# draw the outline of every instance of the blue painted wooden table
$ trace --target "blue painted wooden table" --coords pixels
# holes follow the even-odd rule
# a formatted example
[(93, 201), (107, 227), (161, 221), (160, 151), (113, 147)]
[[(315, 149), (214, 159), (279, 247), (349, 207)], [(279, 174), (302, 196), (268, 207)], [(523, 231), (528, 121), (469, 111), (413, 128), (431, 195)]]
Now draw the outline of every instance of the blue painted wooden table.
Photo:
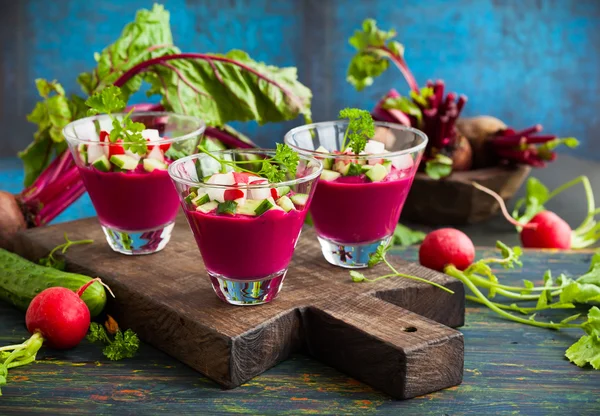
[[(174, 414), (365, 414), (377, 412), (384, 414), (457, 414), (600, 415), (600, 371), (578, 368), (563, 358), (564, 350), (581, 335), (579, 330), (557, 332), (508, 322), (476, 304), (467, 304), (466, 325), (461, 329), (465, 337), (465, 379), (460, 386), (402, 402), (396, 401), (337, 371), (303, 355), (296, 355), (237, 389), (226, 391), (194, 371), (150, 346), (144, 344), (136, 358), (115, 362), (106, 360), (98, 347), (87, 342), (70, 351), (42, 350), (36, 363), (12, 370), (0, 400), (0, 415), (49, 414)], [(497, 274), (510, 283), (526, 277), (539, 283), (545, 270), (550, 267), (555, 273), (566, 272), (574, 275), (586, 271), (592, 252), (566, 253), (532, 251), (525, 254), (523, 270), (503, 271)], [(0, 304), (0, 345), (13, 344), (27, 337), (23, 314), (4, 304)], [(18, 163), (0, 160), (0, 188), (14, 192), (18, 192), (22, 178)], [(86, 195), (58, 219), (63, 221), (77, 219), (94, 213)], [(410, 248), (394, 252), (410, 260), (416, 260), (416, 249)], [(482, 256), (494, 255), (492, 249), (480, 248), (477, 253)]]

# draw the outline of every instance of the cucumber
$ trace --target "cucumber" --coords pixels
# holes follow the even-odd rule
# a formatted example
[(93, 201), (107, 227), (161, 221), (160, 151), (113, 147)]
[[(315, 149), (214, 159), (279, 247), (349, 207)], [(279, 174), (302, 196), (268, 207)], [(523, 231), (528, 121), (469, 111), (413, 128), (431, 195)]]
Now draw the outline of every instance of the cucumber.
[(235, 215), (237, 206), (238, 204), (234, 201), (229, 200), (219, 203), (218, 202), (217, 210), (217, 214), (224, 215)]
[(272, 198), (268, 198), (263, 200), (259, 206), (255, 209), (255, 214), (257, 215), (261, 215), (275, 206), (275, 204)]
[(322, 160), (323, 166), (324, 167), (322, 168), (331, 170), (333, 168), (333, 164), (334, 164), (333, 158), (325, 158)]
[(208, 194), (206, 193), (201, 193), (201, 194), (194, 197), (191, 202), (193, 205), (198, 206), (205, 204), (209, 202), (210, 202), (210, 198)]
[[(143, 160), (143, 166), (144, 170), (148, 172), (152, 172), (155, 170), (166, 170), (168, 167), (166, 163), (157, 160), (155, 159), (147, 158)], [(136, 163), (134, 168), (137, 167), (137, 163)]]
[(127, 170), (132, 170), (137, 169), (138, 161), (132, 157), (125, 155), (114, 155), (110, 157), (110, 162), (122, 169)]
[[(65, 272), (33, 263), (13, 253), (0, 249), (0, 300), (10, 303), (22, 311), (26, 311), (32, 299), (39, 293), (49, 287), (64, 287), (75, 291), (92, 279), (90, 277), (79, 274)], [(102, 311), (106, 303), (106, 294), (103, 286), (96, 282), (87, 289), (81, 297), (88, 307), (92, 317), (99, 315)]]
[(77, 148), (78, 150), (79, 155), (82, 162), (87, 165), (88, 164), (87, 149), (87, 145), (83, 143), (80, 143)]
[(93, 160), (92, 166), (93, 166), (98, 170), (103, 172), (107, 172), (110, 170), (111, 166), (109, 161), (106, 156), (103, 155), (94, 161)]
[(383, 161), (382, 165), (387, 169), (388, 173), (391, 172), (392, 167), (393, 165), (391, 160), (387, 160), (387, 159)]
[(237, 209), (237, 213), (243, 215), (252, 216), (256, 216), (256, 209), (262, 204), (263, 200), (261, 200), (247, 199), (245, 203), (242, 205), (238, 205)]
[(320, 179), (328, 181), (333, 181), (341, 177), (341, 173), (335, 171), (324, 169), (323, 169), (321, 174)]
[(288, 186), (282, 186), (277, 188), (276, 187), (277, 196), (280, 197), (281, 197), (288, 194), (290, 192), (291, 188)]
[(353, 163), (351, 163), (347, 165), (348, 167), (348, 169), (346, 173), (344, 174), (347, 176), (357, 176), (364, 172), (362, 172), (362, 166), (359, 164)]
[(388, 175), (388, 171), (387, 168), (380, 164), (376, 164), (368, 171), (366, 172), (366, 176), (373, 182), (379, 182), (383, 180)]
[(309, 195), (305, 194), (298, 193), (293, 195), (290, 198), (296, 207), (305, 207), (308, 201), (308, 196)]
[(190, 192), (184, 199), (185, 202), (189, 204), (193, 204), (193, 200), (197, 197), (196, 193), (192, 191), (190, 191)]
[(285, 212), (288, 212), (295, 208), (294, 204), (293, 203), (290, 198), (286, 196), (283, 196), (276, 201), (276, 202), (278, 206), (282, 208)]
[(214, 210), (217, 209), (218, 205), (218, 202), (212, 201), (207, 203), (206, 203), (196, 208), (196, 210), (205, 213), (209, 213)]

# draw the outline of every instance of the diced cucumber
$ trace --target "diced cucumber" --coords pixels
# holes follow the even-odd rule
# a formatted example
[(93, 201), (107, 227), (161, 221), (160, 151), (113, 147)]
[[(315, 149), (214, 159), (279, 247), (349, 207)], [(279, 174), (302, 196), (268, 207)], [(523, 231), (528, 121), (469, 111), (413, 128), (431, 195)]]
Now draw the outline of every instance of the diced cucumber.
[(348, 176), (357, 176), (363, 173), (360, 164), (351, 163), (348, 165), (348, 169), (345, 175)]
[[(143, 160), (143, 164), (144, 170), (148, 172), (152, 172), (155, 170), (166, 170), (168, 167), (166, 163), (153, 159), (152, 159), (147, 158)], [(137, 168), (137, 161), (136, 163), (134, 159), (132, 159), (136, 165), (132, 168), (124, 168), (127, 169), (135, 169), (136, 166)], [(111, 159), (112, 161), (112, 156)]]
[(190, 192), (184, 199), (185, 202), (189, 204), (193, 204), (193, 199), (197, 196), (195, 192)]
[(291, 188), (288, 186), (284, 186), (276, 188), (276, 190), (278, 198), (282, 197), (282, 196), (286, 195), (290, 192)]
[(92, 163), (92, 167), (93, 166), (100, 171), (105, 172), (111, 171), (110, 170), (111, 166), (109, 161), (107, 157), (104, 155), (102, 155)]
[(238, 204), (234, 201), (229, 200), (224, 202), (218, 203), (217, 210), (217, 214), (226, 215), (235, 215), (237, 207)]
[(272, 198), (268, 198), (263, 200), (259, 206), (255, 209), (255, 213), (256, 215), (260, 215), (269, 210), (275, 206), (274, 200)]
[(331, 158), (326, 158), (322, 160), (324, 170), (325, 169), (329, 169), (329, 170), (333, 168), (333, 159)]
[(325, 148), (323, 146), (319, 146), (315, 151), (317, 152), (324, 153), (329, 153), (329, 151)]
[(87, 148), (86, 144), (82, 143), (81, 142), (78, 146), (78, 151), (80, 158), (84, 164), (88, 164), (87, 152)]
[(263, 200), (259, 200), (249, 199), (242, 205), (238, 205), (237, 209), (237, 213), (240, 214), (250, 216), (254, 216), (259, 215), (256, 213), (256, 209), (263, 203)]
[(290, 198), (296, 207), (303, 207), (307, 205), (309, 195), (305, 194), (298, 193), (291, 196)]
[(365, 173), (371, 169), (372, 169), (373, 165), (362, 165), (361, 168), (362, 172)]
[(373, 182), (379, 182), (383, 180), (388, 175), (388, 171), (384, 166), (380, 164), (375, 164), (366, 174), (366, 176)]
[(111, 163), (120, 168), (126, 170), (135, 170), (138, 164), (138, 161), (133, 158), (126, 155), (113, 155), (110, 159)]
[(333, 166), (333, 170), (338, 172), (343, 175), (347, 175), (345, 174), (347, 173), (349, 168), (349, 164), (344, 163), (344, 161), (339, 160), (335, 162)]
[(294, 205), (290, 198), (284, 195), (285, 196), (280, 197), (276, 202), (278, 206), (282, 208), (285, 212), (288, 212), (296, 207)]
[(206, 203), (196, 208), (196, 210), (205, 213), (209, 213), (217, 208), (219, 204), (217, 202), (213, 201)]
[(196, 206), (200, 206), (209, 202), (210, 202), (210, 198), (208, 194), (207, 193), (203, 193), (197, 196), (190, 202)]
[(333, 181), (341, 177), (341, 173), (335, 171), (324, 169), (323, 168), (320, 178), (323, 180), (329, 181)]
[(387, 159), (383, 161), (382, 165), (386, 168), (388, 172), (392, 172), (391, 171), (393, 165), (391, 160), (387, 160)]
[(197, 194), (199, 189), (199, 187), (190, 187), (189, 190), (190, 193), (194, 193)]

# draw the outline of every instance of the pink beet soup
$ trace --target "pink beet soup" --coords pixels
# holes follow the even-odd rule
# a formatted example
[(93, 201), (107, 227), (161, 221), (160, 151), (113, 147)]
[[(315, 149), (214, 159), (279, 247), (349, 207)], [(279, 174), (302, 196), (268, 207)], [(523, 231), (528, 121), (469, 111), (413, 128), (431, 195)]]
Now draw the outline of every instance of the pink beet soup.
[(102, 225), (124, 231), (142, 231), (160, 227), (174, 221), (180, 206), (179, 198), (175, 188), (166, 170), (155, 170), (149, 173), (144, 171), (140, 168), (130, 172), (102, 172), (92, 167), (79, 167), (79, 171)]
[(370, 182), (364, 175), (340, 177), (334, 181), (327, 181), (320, 179), (311, 204), (310, 210), (317, 234), (321, 237), (341, 244), (364, 243), (375, 241), (392, 235), (397, 224), (414, 176), (409, 172), (394, 169), (382, 182)]
[(306, 214), (306, 210), (293, 210), (286, 212), (279, 210), (270, 210), (257, 217), (253, 217), (237, 214), (233, 216), (227, 215), (219, 215), (214, 212), (206, 214), (198, 211), (191, 211), (186, 209), (186, 215), (207, 269), (211, 273), (218, 274), (231, 279), (246, 280), (256, 280), (286, 269), (292, 257)]

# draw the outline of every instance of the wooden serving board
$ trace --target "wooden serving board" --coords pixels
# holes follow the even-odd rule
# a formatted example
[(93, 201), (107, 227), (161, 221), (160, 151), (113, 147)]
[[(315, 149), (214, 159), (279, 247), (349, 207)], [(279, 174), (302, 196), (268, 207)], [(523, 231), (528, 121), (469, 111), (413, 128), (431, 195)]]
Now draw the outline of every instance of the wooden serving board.
[[(454, 296), (428, 285), (401, 278), (389, 279), (375, 283), (352, 283), (347, 270), (330, 265), (324, 260), (312, 229), (305, 229), (299, 241), (282, 290), (277, 299), (269, 304), (245, 307), (227, 305), (214, 295), (197, 247), (184, 217), (179, 215), (171, 242), (163, 251), (149, 256), (127, 256), (115, 253), (107, 245), (97, 219), (92, 218), (24, 231), (15, 239), (13, 251), (33, 260), (46, 255), (50, 249), (64, 241), (63, 234), (68, 233), (70, 239), (93, 238), (94, 244), (73, 248), (67, 255), (68, 270), (101, 277), (112, 289), (117, 298), (109, 301), (108, 310), (124, 328), (132, 328), (146, 342), (169, 354), (227, 388), (237, 387), (285, 359), (292, 352), (300, 350), (398, 399), (406, 399), (459, 384), (462, 380), (464, 351), (462, 334), (452, 328), (464, 323), (464, 289), (461, 283), (447, 276), (391, 256), (392, 263), (402, 272), (432, 280), (453, 289)], [(385, 273), (383, 265), (366, 271), (367, 276)]]

